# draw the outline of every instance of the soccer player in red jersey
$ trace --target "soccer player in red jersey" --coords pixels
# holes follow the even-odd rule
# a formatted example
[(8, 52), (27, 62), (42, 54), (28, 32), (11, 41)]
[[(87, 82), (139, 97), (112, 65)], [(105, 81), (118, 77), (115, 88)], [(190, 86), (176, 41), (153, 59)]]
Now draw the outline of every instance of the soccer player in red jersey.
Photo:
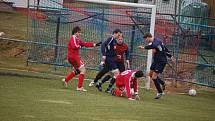
[[(129, 100), (134, 100), (138, 97), (139, 99), (138, 92), (138, 88), (137, 79), (143, 77), (143, 72), (140, 70), (127, 70), (121, 73), (121, 74), (117, 76), (116, 81), (116, 87), (119, 89), (114, 89), (112, 90), (112, 94), (118, 96), (127, 96)], [(131, 87), (133, 87), (134, 91), (134, 93), (135, 97), (132, 97), (131, 91)]]
[(74, 70), (70, 74), (66, 76), (66, 78), (62, 80), (65, 87), (69, 86), (68, 85), (69, 80), (71, 80), (75, 75), (79, 75), (78, 78), (78, 83), (77, 90), (80, 91), (88, 91), (83, 88), (84, 77), (85, 71), (86, 71), (84, 62), (81, 59), (79, 53), (79, 51), (82, 46), (87, 47), (91, 47), (100, 46), (101, 42), (97, 43), (87, 42), (85, 42), (80, 39), (81, 31), (80, 27), (77, 26), (73, 28), (72, 32), (72, 36), (69, 41), (68, 44), (68, 54), (67, 59), (68, 57), (68, 62), (70, 63)]

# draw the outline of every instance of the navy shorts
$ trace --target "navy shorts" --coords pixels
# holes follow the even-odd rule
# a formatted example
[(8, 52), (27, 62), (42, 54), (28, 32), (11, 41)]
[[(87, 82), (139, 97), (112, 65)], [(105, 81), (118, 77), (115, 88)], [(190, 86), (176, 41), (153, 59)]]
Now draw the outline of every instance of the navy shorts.
[(117, 63), (116, 62), (114, 58), (115, 57), (107, 57), (106, 59), (106, 63), (107, 63), (109, 67), (109, 71), (111, 71), (117, 69), (118, 69)]
[(125, 70), (125, 66), (124, 62), (116, 62), (117, 64), (117, 66), (120, 72), (126, 71)]
[(157, 73), (162, 73), (165, 67), (166, 63), (160, 63), (156, 62), (158, 63), (154, 62), (151, 64), (150, 70), (152, 70)]

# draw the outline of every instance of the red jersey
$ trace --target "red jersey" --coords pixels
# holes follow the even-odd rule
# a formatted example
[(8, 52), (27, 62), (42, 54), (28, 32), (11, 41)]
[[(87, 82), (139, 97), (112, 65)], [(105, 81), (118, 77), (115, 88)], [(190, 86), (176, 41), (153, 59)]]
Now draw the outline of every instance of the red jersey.
[(138, 90), (137, 84), (137, 80), (138, 79), (134, 78), (134, 75), (136, 71), (132, 70), (127, 70), (121, 73), (121, 74), (117, 76), (116, 81), (116, 87), (121, 88), (121, 87), (125, 87), (128, 98), (131, 98), (131, 90), (130, 92), (131, 87), (130, 89), (131, 84), (133, 84), (134, 90), (134, 92), (137, 92)]
[(124, 53), (126, 56), (126, 60), (129, 60), (129, 54), (128, 49), (128, 45), (124, 43), (120, 44), (116, 44), (115, 47), (115, 51), (117, 55), (116, 57), (116, 61), (119, 62), (124, 62)]
[(74, 35), (73, 34), (68, 43), (68, 57), (67, 55), (68, 59), (73, 58), (77, 58), (75, 57), (79, 56), (79, 50), (81, 47), (82, 46), (89, 47), (93, 47), (94, 45), (94, 43), (90, 42), (85, 42), (81, 40), (79, 39), (81, 38), (78, 38)]

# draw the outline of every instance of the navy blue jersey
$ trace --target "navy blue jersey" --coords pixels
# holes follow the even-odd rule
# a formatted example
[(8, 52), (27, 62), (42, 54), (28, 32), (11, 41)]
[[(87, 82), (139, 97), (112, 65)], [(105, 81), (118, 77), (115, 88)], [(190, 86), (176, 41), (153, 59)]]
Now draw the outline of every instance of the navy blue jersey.
[(156, 62), (167, 63), (167, 57), (170, 57), (168, 58), (172, 57), (172, 56), (169, 51), (166, 47), (159, 39), (155, 38), (153, 41), (146, 46), (145, 45), (145, 49), (156, 49), (156, 51), (153, 57), (153, 61)]
[(116, 38), (115, 40), (113, 36), (109, 38), (104, 42), (102, 43), (101, 47), (102, 55), (104, 56), (111, 57), (115, 57), (116, 55), (115, 48), (116, 42)]

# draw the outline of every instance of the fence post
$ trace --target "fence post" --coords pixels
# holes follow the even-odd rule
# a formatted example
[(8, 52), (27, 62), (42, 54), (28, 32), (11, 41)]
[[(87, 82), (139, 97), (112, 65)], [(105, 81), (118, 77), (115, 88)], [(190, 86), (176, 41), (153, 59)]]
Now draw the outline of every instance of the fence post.
[(135, 30), (135, 26), (132, 26), (132, 33), (130, 45), (130, 60), (129, 58), (130, 63), (132, 63), (133, 57), (132, 53), (133, 55), (134, 44)]
[(55, 50), (55, 63), (57, 61), (58, 57), (58, 51), (59, 37), (60, 23), (60, 17), (58, 17), (57, 21), (56, 34), (55, 45), (56, 43)]

